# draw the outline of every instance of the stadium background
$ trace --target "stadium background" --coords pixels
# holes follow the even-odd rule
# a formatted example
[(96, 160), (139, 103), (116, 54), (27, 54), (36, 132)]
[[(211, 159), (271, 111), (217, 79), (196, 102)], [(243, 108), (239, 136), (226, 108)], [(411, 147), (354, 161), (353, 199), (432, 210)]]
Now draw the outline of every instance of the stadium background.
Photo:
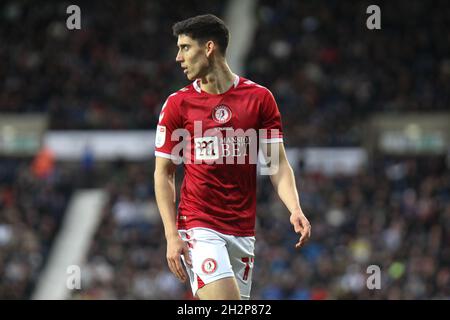
[[(169, 94), (188, 84), (175, 60), (176, 43), (170, 32), (173, 22), (198, 14), (213, 13), (225, 19), (232, 31), (230, 53), (231, 66), (237, 73), (269, 88), (277, 99), (283, 119), (286, 146), (296, 174), (302, 206), (312, 224), (312, 238), (305, 248), (297, 252), (292, 248), (297, 238), (288, 221), (288, 215), (266, 177), (259, 176), (256, 255), (252, 299), (450, 299), (450, 129), (450, 7), (447, 1), (394, 1), (377, 3), (381, 9), (381, 30), (366, 29), (367, 7), (372, 3), (365, 1), (174, 1), (163, 1), (91, 2), (1, 1), (0, 10), (0, 299), (191, 299), (188, 284), (179, 283), (166, 266), (164, 233), (155, 203), (153, 185), (153, 135), (161, 105)], [(72, 3), (81, 7), (81, 30), (66, 29), (67, 7)], [(381, 290), (369, 290), (366, 286), (368, 265), (381, 267)], [(81, 266), (81, 290), (67, 290), (68, 265)]]

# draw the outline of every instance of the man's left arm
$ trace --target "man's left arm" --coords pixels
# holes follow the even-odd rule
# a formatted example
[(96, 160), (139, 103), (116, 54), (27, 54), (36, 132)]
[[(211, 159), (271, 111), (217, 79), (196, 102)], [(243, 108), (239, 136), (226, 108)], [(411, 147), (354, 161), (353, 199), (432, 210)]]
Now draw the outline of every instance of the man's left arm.
[[(288, 161), (284, 147), (282, 142), (280, 143), (266, 144), (265, 148), (264, 148), (270, 162), (270, 178), (274, 188), (282, 201), (290, 212), (290, 222), (293, 226), (296, 233), (302, 235), (295, 247), (298, 248), (302, 247), (308, 240), (311, 234), (311, 227), (310, 223), (301, 209), (299, 198), (296, 186), (294, 172)], [(272, 152), (278, 153), (278, 157), (271, 157)]]

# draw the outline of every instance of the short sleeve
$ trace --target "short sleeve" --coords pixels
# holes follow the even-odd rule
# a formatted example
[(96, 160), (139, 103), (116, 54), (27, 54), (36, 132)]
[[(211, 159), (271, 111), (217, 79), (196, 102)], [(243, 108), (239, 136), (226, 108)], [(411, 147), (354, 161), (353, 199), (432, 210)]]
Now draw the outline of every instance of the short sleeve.
[(179, 111), (178, 105), (174, 101), (173, 96), (169, 96), (165, 102), (161, 110), (159, 117), (159, 121), (156, 129), (155, 142), (155, 156), (171, 159), (177, 158), (172, 155), (172, 151), (175, 146), (180, 142), (180, 138), (175, 135), (174, 138), (172, 135), (175, 130), (182, 128), (182, 120)]
[(283, 142), (283, 134), (282, 129), (281, 116), (278, 107), (274, 98), (272, 94), (269, 90), (266, 90), (263, 100), (261, 108), (261, 130), (260, 141), (263, 143), (274, 143)]

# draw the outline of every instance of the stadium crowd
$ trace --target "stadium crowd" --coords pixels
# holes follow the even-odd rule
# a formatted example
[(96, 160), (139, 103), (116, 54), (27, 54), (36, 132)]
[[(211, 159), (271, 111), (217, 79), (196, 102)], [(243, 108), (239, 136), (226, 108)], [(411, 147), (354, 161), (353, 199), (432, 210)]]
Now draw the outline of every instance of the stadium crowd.
[[(315, 230), (309, 244), (299, 251), (295, 251), (296, 236), (288, 220), (288, 213), (278, 198), (267, 178), (262, 179), (258, 188), (257, 241), (252, 299), (441, 299), (450, 297), (450, 232), (450, 173), (444, 159), (386, 158), (379, 161), (375, 167), (368, 168), (357, 175), (328, 177), (319, 172), (306, 173), (300, 168), (296, 168), (302, 204)], [(82, 284), (83, 290), (73, 292), (75, 299), (192, 299), (189, 286), (181, 283), (172, 275), (166, 265), (164, 233), (155, 202), (152, 179), (152, 166), (146, 162), (129, 164), (110, 170), (117, 173), (108, 185), (111, 197), (90, 252)], [(369, 290), (366, 285), (369, 265), (379, 266), (381, 273), (380, 290)]]
[(28, 2), (10, 1), (0, 3), (0, 40), (4, 45), (0, 49), (0, 57), (3, 62), (0, 68), (0, 82), (5, 84), (0, 93), (1, 112), (46, 112), (51, 117), (51, 129), (147, 129), (155, 127), (161, 105), (166, 97), (183, 86), (183, 74), (175, 63), (176, 43), (171, 30), (172, 24), (186, 16), (202, 13), (213, 12), (219, 15), (225, 2), (219, 1), (185, 1), (177, 0), (165, 3), (160, 1), (105, 2), (77, 1), (81, 11), (81, 30), (69, 31), (66, 26), (68, 2)]
[(408, 2), (398, 1), (383, 2), (381, 6), (381, 30), (368, 30), (366, 26), (366, 8), (373, 3), (366, 1), (351, 2), (333, 1), (279, 1), (261, 0), (259, 4), (257, 14), (259, 27), (246, 61), (247, 77), (270, 88), (277, 99), (282, 113), (286, 130), (286, 141), (293, 146), (338, 146), (361, 145), (366, 117), (376, 112), (391, 112), (448, 110), (450, 99), (450, 41), (448, 33), (443, 34), (441, 30), (447, 30), (450, 23), (446, 1), (429, 2), (417, 1)]
[[(450, 164), (443, 158), (386, 158), (378, 155), (365, 170), (354, 176), (326, 176), (319, 172), (306, 172), (302, 166), (295, 168), (302, 205), (313, 226), (311, 243), (297, 253), (293, 248), (296, 238), (288, 219), (288, 214), (276, 196), (268, 179), (261, 178), (258, 189), (257, 242), (252, 299), (450, 299)], [(382, 3), (382, 30), (368, 31), (365, 26), (367, 2), (352, 3), (340, 1), (312, 2), (259, 0), (255, 13), (258, 28), (246, 61), (247, 77), (271, 89), (282, 112), (286, 147), (327, 146), (360, 146), (366, 118), (376, 112), (432, 111), (448, 109), (450, 88), (449, 34), (444, 32), (449, 25), (448, 2), (400, 1)], [(161, 104), (167, 96), (187, 83), (175, 61), (176, 47), (170, 28), (173, 22), (191, 15), (208, 12), (223, 14), (224, 1), (177, 1), (166, 3), (155, 1), (105, 3), (81, 1), (82, 28), (79, 32), (65, 29), (67, 3), (5, 1), (0, 4), (0, 60), (0, 112), (46, 112), (51, 117), (51, 129), (155, 129)], [(144, 163), (115, 162), (102, 165), (101, 173), (89, 180), (88, 186), (107, 187), (110, 198), (83, 269), (82, 290), (73, 291), (73, 299), (171, 299), (192, 298), (188, 284), (179, 284), (166, 265), (164, 233), (155, 202), (152, 177), (154, 164), (151, 160)], [(49, 175), (35, 175), (30, 159), (1, 158), (0, 165), (0, 299), (29, 299), (46, 258), (72, 190), (87, 183), (80, 180), (79, 168), (56, 164)], [(381, 290), (368, 290), (366, 284), (368, 265), (378, 265), (381, 270)]]
[(44, 172), (36, 168), (35, 162), (28, 159), (9, 157), (0, 159), (0, 295), (0, 299), (21, 299), (30, 298), (40, 273), (45, 264), (55, 236), (58, 231), (73, 190), (78, 187), (77, 181), (78, 169), (73, 170), (53, 164)]
[[(370, 31), (366, 28), (368, 2), (346, 3), (335, 1), (308, 2), (260, 0), (255, 12), (258, 28), (245, 64), (247, 77), (270, 88), (278, 100), (284, 119), (289, 145), (359, 145), (361, 141), (364, 120), (367, 115), (380, 111), (444, 110), (449, 104), (450, 80), (449, 35), (440, 31), (449, 26), (448, 5), (445, 1), (429, 2), (417, 1), (407, 2), (397, 1), (383, 4), (382, 30)], [(65, 25), (67, 3), (18, 2), (13, 1), (1, 3), (0, 40), (5, 44), (0, 51), (0, 57), (4, 63), (0, 67), (0, 81), (5, 84), (0, 93), (1, 112), (49, 112), (53, 129), (147, 129), (155, 126), (161, 104), (168, 95), (186, 84), (179, 67), (174, 62), (176, 50), (170, 27), (177, 20), (200, 12), (211, 12), (221, 15), (225, 2), (183, 1), (160, 2), (98, 3), (81, 1), (82, 29), (78, 31), (68, 31)]]

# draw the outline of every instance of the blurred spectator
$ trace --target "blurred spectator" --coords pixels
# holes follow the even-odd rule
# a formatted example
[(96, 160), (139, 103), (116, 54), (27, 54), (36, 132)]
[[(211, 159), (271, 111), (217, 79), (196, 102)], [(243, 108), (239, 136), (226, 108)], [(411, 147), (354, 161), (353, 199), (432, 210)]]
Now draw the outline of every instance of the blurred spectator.
[(54, 167), (54, 157), (53, 153), (49, 148), (43, 147), (37, 154), (32, 164), (32, 171), (35, 176), (40, 179), (44, 179), (48, 177), (53, 173)]

